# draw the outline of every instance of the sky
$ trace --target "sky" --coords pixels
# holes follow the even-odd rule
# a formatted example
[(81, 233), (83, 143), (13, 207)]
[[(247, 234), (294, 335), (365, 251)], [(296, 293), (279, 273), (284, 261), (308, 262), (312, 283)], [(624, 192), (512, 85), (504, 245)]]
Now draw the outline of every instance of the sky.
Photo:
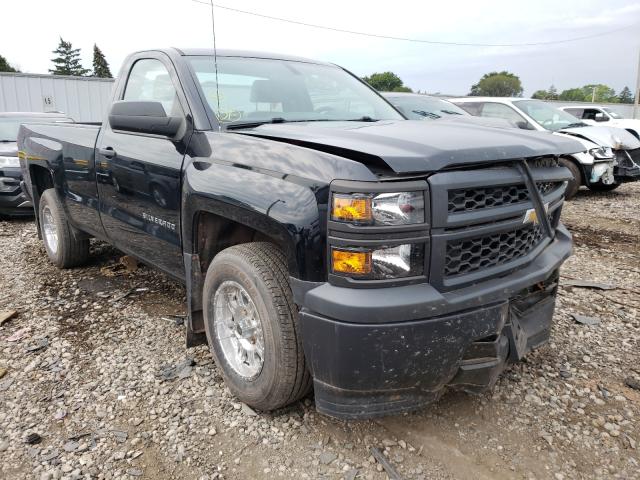
[[(585, 40), (541, 46), (481, 47), (436, 45), (367, 37), (290, 24), (216, 8), (215, 13), (217, 48), (247, 49), (292, 54), (336, 63), (361, 76), (384, 71), (394, 71), (411, 88), (432, 93), (464, 95), (486, 72), (508, 70), (521, 77), (526, 96), (553, 84), (559, 90), (595, 83), (609, 84), (618, 92), (625, 86), (634, 87), (640, 50), (640, 2), (636, 0), (555, 0), (415, 1), (399, 0), (388, 2), (323, 0), (319, 2), (280, 0), (213, 0), (216, 4), (273, 16), (344, 29), (390, 36), (449, 42), (515, 44), (557, 41), (603, 33), (630, 27), (616, 33)], [(2, 31), (0, 53), (26, 73), (47, 73), (60, 36), (82, 50), (83, 65), (90, 69), (93, 44), (97, 43), (105, 55), (115, 76), (127, 54), (137, 50), (162, 47), (212, 47), (211, 8), (190, 0), (6, 0), (2, 4)]]

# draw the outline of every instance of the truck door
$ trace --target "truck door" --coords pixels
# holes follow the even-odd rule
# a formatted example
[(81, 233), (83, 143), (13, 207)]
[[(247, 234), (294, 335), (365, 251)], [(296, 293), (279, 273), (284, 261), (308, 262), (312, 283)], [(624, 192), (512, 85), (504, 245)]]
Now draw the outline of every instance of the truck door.
[[(96, 146), (96, 162), (100, 169), (99, 184), (100, 212), (107, 235), (116, 247), (144, 259), (181, 279), (184, 275), (180, 230), (181, 168), (190, 133), (188, 129), (180, 139), (172, 139), (162, 135), (142, 134), (113, 130), (106, 120)], [(185, 117), (188, 107), (170, 60), (161, 53), (146, 53), (130, 60), (129, 77), (120, 81), (115, 93), (114, 99), (129, 101), (156, 101), (162, 103), (167, 115)]]

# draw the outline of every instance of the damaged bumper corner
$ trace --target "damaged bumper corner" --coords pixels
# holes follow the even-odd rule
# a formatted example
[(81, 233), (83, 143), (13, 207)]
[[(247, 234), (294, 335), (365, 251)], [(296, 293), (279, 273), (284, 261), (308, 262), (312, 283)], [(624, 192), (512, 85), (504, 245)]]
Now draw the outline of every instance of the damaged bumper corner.
[(554, 311), (558, 280), (557, 269), (571, 253), (571, 238), (566, 229), (560, 227), (554, 240), (529, 266), (513, 274), (469, 287), (473, 293), (462, 290), (441, 293), (427, 283), (380, 289), (357, 289), (343, 288), (324, 283), (313, 285), (310, 289), (294, 288), (294, 295), (300, 307), (300, 328), (306, 357), (314, 379), (316, 406), (321, 413), (340, 418), (366, 418), (414, 410), (437, 399), (446, 386), (472, 392), (478, 392), (492, 387), (505, 367), (548, 340)]

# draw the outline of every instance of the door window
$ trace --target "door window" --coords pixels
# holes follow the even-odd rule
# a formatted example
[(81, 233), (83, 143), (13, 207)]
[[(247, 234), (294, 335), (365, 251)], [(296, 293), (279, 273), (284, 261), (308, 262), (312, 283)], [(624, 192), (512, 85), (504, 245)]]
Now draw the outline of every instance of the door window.
[(507, 120), (515, 126), (520, 126), (523, 122), (526, 123), (525, 119), (512, 108), (503, 104), (487, 102), (483, 104), (482, 111), (482, 116), (484, 117), (497, 118)]
[(156, 59), (140, 59), (134, 64), (130, 72), (127, 82), (123, 99), (129, 101), (156, 101), (162, 104), (168, 116), (184, 116), (179, 103), (176, 90), (173, 84), (168, 71), (162, 62)]

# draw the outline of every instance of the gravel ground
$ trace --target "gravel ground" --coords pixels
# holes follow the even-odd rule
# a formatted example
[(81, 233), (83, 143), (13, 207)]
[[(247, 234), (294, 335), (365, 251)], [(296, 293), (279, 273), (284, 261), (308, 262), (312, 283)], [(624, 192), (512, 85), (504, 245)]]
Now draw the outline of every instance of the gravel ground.
[[(640, 478), (640, 247), (640, 184), (626, 185), (611, 194), (582, 193), (565, 207), (564, 221), (575, 234), (575, 255), (563, 266), (561, 288), (551, 342), (505, 372), (492, 392), (477, 396), (449, 391), (438, 403), (416, 413), (364, 422), (340, 422), (315, 413), (312, 397), (281, 411), (260, 415), (233, 399), (205, 347), (185, 350), (182, 319), (184, 289), (165, 276), (142, 266), (132, 271), (116, 271), (121, 253), (102, 243), (93, 244), (92, 263), (85, 268), (61, 272), (50, 265), (31, 221), (0, 222), (0, 310), (17, 309), (18, 315), (0, 327), (0, 478), (244, 479), (271, 478), (383, 479), (388, 477), (370, 454), (369, 446), (379, 446), (404, 479), (521, 479)], [(579, 279), (612, 284), (615, 289), (603, 290), (572, 287), (565, 283)], [(574, 320), (571, 313), (596, 318), (598, 325), (585, 325)]]

